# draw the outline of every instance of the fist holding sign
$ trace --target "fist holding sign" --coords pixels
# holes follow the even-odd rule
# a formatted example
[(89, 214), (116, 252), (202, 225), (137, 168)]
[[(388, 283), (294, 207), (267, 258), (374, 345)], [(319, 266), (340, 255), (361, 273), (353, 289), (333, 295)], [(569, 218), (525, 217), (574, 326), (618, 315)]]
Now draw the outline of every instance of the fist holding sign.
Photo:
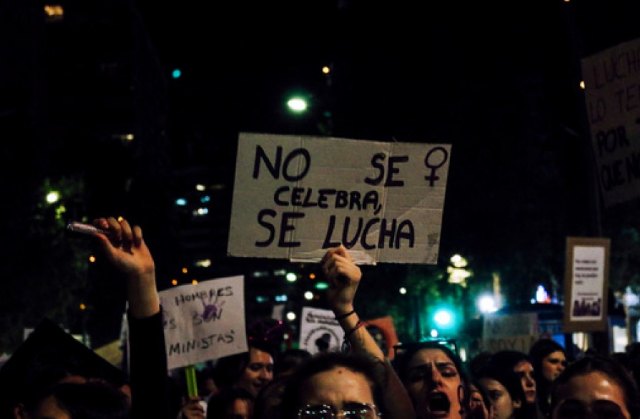
[(438, 250), (450, 150), (450, 145), (390, 143), (319, 137), (305, 137), (242, 133), (239, 140), (228, 253), (233, 256), (283, 258), (302, 261), (319, 261), (327, 249), (341, 244), (350, 249), (360, 263), (393, 262), (418, 263), (436, 263)]

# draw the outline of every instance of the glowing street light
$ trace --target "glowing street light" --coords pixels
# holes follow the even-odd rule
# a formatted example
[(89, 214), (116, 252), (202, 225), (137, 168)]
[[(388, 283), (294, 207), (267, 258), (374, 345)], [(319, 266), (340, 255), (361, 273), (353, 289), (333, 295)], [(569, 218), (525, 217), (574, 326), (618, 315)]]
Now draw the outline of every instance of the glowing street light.
[(481, 313), (492, 313), (497, 311), (496, 301), (493, 296), (489, 295), (483, 295), (478, 298), (477, 302), (478, 308)]
[(462, 287), (466, 287), (466, 282), (467, 278), (471, 276), (472, 272), (465, 268), (469, 265), (467, 259), (458, 254), (454, 254), (450, 259), (450, 266), (447, 267), (447, 273), (449, 274), (448, 281), (449, 283), (461, 285)]
[(47, 203), (51, 204), (55, 203), (60, 200), (60, 192), (55, 190), (53, 190), (48, 192), (45, 198)]
[(301, 113), (306, 111), (308, 107), (308, 103), (307, 102), (304, 98), (298, 96), (290, 98), (287, 102), (287, 106), (292, 112), (297, 113)]

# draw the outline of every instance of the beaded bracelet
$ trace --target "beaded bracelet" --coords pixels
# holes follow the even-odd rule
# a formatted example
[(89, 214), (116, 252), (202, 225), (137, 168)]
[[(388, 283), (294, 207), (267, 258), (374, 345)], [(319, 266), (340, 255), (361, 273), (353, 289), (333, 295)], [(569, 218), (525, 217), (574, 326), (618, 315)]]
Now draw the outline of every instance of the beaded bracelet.
[(356, 312), (355, 309), (351, 311), (350, 312), (335, 316), (335, 319), (338, 320), (342, 320), (348, 317)]

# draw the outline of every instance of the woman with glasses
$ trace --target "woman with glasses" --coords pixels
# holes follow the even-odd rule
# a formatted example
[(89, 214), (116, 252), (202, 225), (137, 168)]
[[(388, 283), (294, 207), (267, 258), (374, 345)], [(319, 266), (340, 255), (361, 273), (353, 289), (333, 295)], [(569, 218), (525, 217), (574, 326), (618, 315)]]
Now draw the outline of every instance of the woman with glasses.
[(376, 361), (364, 354), (354, 353), (329, 352), (316, 355), (298, 368), (289, 379), (284, 392), (282, 404), (282, 419), (332, 419), (337, 418), (360, 419), (375, 419), (383, 415), (385, 411), (382, 386), (386, 378), (380, 376), (381, 370), (376, 367)]
[(590, 418), (597, 419), (638, 419), (640, 415), (640, 396), (634, 380), (626, 370), (613, 359), (598, 355), (593, 356), (586, 356), (568, 367), (555, 381), (552, 392), (551, 403), (551, 418), (556, 419)]

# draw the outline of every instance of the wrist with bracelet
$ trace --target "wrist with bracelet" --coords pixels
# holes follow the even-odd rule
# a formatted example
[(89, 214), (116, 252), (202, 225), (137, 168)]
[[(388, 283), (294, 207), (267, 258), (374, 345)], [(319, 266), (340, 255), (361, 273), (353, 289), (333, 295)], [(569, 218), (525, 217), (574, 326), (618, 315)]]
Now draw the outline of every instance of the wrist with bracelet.
[(365, 324), (362, 320), (358, 320), (355, 326), (347, 331), (345, 331), (344, 337), (342, 345), (342, 352), (349, 352), (351, 348), (351, 344), (349, 340), (352, 335), (360, 328), (366, 325)]
[(335, 316), (335, 319), (339, 321), (339, 320), (343, 320), (352, 315), (356, 312), (354, 308), (353, 310), (349, 311), (349, 312), (338, 315)]

